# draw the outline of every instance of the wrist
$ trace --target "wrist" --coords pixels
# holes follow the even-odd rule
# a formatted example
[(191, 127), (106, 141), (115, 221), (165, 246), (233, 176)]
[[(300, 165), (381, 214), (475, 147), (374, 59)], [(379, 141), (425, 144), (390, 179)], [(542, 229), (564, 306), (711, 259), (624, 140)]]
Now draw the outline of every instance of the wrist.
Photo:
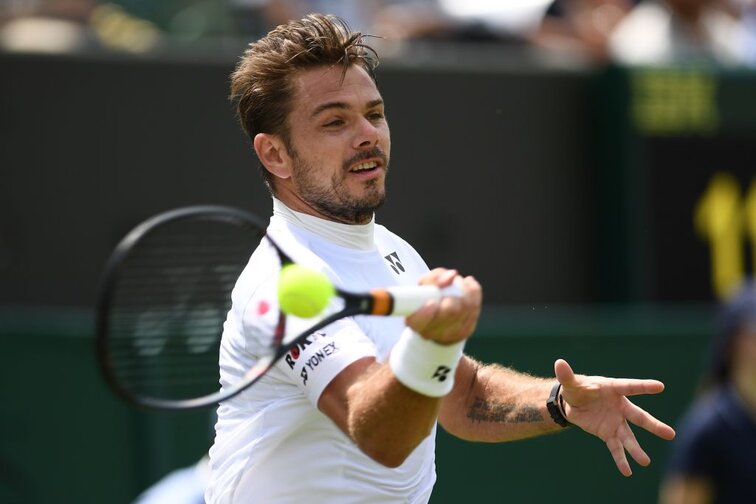
[(553, 421), (561, 427), (564, 428), (573, 424), (567, 420), (566, 416), (563, 397), (561, 393), (561, 383), (557, 382), (552, 388), (546, 405), (549, 413)]
[(441, 397), (449, 393), (453, 389), (455, 371), (463, 352), (465, 341), (444, 345), (425, 339), (408, 327), (402, 334), (391, 352), (389, 359), (389, 364), (398, 381), (415, 392), (431, 397)]

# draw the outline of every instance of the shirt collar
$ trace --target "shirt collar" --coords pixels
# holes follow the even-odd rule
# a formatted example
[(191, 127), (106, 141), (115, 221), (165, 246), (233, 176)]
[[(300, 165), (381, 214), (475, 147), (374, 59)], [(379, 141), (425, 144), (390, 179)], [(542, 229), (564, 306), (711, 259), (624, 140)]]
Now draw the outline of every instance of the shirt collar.
[(359, 250), (370, 250), (374, 248), (374, 238), (375, 214), (367, 224), (346, 224), (332, 221), (292, 210), (274, 196), (273, 201), (273, 214), (296, 226), (313, 233), (338, 245)]

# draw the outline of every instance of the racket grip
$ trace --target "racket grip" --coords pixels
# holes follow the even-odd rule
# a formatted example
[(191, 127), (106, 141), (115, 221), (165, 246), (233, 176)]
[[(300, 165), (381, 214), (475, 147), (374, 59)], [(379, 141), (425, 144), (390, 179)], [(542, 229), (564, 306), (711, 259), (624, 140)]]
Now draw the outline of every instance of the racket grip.
[(463, 280), (458, 276), (450, 286), (443, 288), (431, 285), (420, 285), (394, 286), (386, 289), (392, 299), (392, 308), (390, 314), (404, 316), (409, 315), (419, 309), (429, 300), (439, 300), (445, 297), (462, 297), (463, 293), (462, 284)]

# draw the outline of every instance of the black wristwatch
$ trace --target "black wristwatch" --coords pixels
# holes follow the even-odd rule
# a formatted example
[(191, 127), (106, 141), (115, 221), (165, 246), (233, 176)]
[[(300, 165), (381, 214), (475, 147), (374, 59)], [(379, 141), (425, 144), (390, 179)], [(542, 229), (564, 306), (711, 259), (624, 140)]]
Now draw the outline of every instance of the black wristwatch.
[(564, 411), (563, 400), (559, 393), (561, 388), (561, 383), (557, 382), (552, 388), (548, 399), (546, 405), (549, 413), (554, 422), (564, 428), (570, 426), (571, 424), (566, 418), (563, 412)]

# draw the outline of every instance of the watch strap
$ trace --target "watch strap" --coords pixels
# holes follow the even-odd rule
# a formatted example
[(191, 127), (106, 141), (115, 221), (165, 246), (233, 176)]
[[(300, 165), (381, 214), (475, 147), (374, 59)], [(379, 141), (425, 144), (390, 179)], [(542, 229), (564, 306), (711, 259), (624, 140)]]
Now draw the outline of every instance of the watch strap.
[(561, 387), (561, 383), (557, 382), (552, 388), (546, 404), (548, 412), (555, 423), (564, 428), (570, 426), (571, 424), (566, 418), (564, 414), (563, 403), (563, 399), (560, 394)]

